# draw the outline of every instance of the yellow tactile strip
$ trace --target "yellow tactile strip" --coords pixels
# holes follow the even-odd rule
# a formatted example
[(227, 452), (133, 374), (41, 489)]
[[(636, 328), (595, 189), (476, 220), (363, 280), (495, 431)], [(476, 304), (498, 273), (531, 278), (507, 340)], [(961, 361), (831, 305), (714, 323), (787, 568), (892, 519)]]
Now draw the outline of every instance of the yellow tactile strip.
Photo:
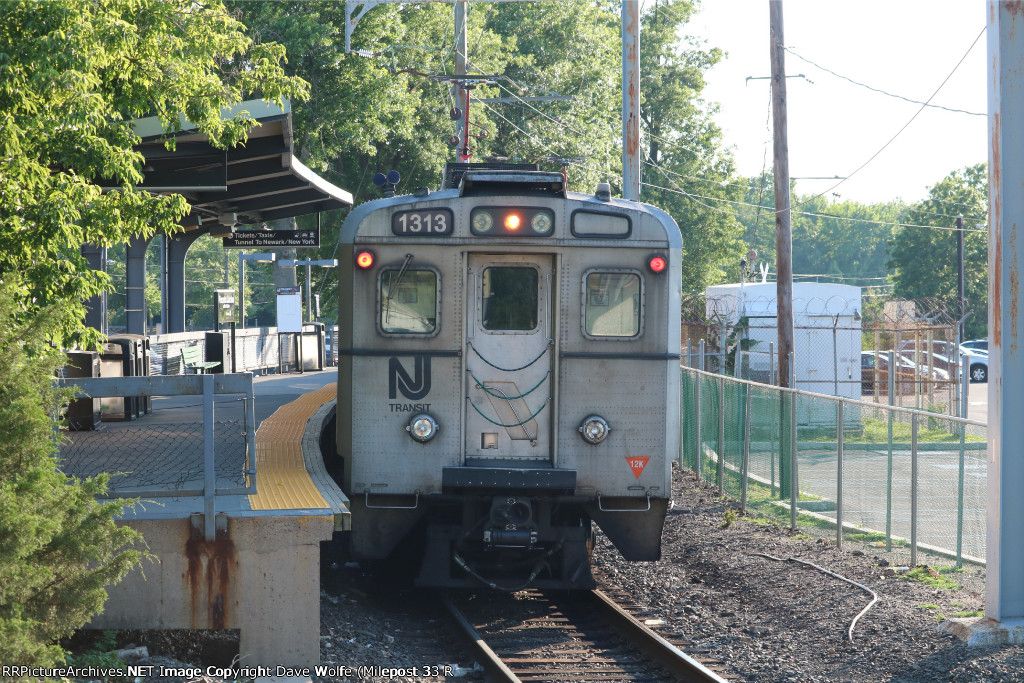
[(303, 395), (296, 400), (282, 406), (261, 423), (256, 433), (257, 494), (249, 496), (250, 505), (252, 510), (275, 510), (325, 508), (330, 507), (313, 482), (305, 467), (302, 450), (302, 439), (308, 420), (321, 406), (334, 398), (337, 390), (335, 382)]

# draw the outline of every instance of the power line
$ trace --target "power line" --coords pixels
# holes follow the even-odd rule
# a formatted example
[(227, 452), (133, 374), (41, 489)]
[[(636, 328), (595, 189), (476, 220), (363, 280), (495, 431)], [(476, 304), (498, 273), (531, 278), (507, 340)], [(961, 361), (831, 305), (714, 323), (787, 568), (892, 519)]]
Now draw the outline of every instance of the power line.
[(961, 113), (976, 116), (987, 116), (986, 113), (975, 112), (938, 105), (913, 99), (870, 86), (838, 73), (819, 64), (797, 53), (790, 48), (784, 47), (785, 51), (807, 63), (838, 78), (849, 82), (853, 84), (881, 94), (911, 103), (956, 113)]

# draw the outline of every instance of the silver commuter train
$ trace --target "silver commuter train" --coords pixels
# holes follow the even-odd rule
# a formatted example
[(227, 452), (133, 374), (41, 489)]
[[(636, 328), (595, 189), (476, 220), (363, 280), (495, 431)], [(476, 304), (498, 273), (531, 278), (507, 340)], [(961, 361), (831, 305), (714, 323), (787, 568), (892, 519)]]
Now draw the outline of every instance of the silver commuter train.
[(445, 178), (463, 176), (455, 188), (373, 200), (356, 207), (342, 224), (339, 255), (339, 367), (336, 424), (337, 461), (332, 464), (353, 509), (348, 551), (354, 559), (402, 564), (421, 586), (466, 587), (484, 585), (499, 589), (592, 587), (590, 560), (595, 522), (627, 560), (658, 560), (662, 529), (671, 493), (671, 461), (678, 451), (680, 317), (682, 240), (674, 219), (652, 206), (611, 198), (604, 183), (594, 195), (566, 191), (562, 174), (462, 163)]

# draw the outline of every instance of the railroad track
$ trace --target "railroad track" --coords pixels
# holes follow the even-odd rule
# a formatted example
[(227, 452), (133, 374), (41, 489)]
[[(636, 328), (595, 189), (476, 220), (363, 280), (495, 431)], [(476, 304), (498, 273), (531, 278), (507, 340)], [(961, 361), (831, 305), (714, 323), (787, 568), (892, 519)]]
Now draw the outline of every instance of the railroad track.
[(481, 663), (492, 681), (622, 682), (671, 680), (720, 683), (727, 680), (703, 663), (687, 655), (679, 648), (680, 642), (656, 633), (601, 590), (585, 592), (544, 592), (529, 590), (513, 594), (469, 593), (446, 594), (441, 600), (471, 642)]

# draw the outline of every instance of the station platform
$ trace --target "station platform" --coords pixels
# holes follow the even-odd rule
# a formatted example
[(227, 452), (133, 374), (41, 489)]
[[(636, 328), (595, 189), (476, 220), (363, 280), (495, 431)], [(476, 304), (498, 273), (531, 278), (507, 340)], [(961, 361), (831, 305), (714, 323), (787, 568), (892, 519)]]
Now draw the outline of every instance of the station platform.
[[(245, 666), (308, 666), (319, 662), (319, 573), (320, 543), (331, 540), (335, 532), (350, 529), (348, 500), (324, 469), (320, 448), (320, 435), (335, 406), (337, 370), (253, 377), (256, 481), (255, 492), (214, 497), (216, 535), (212, 540), (204, 530), (207, 500), (201, 495), (180, 495), (145, 498), (122, 514), (122, 521), (142, 535), (154, 562), (146, 562), (110, 590), (105, 610), (88, 625), (92, 629), (239, 629), (240, 655)], [(132, 421), (104, 423), (101, 433), (92, 436), (99, 458), (103, 440), (123, 442), (135, 433), (163, 429), (173, 431), (175, 425), (204, 422), (204, 405), (193, 396), (153, 397), (151, 412)], [(218, 396), (213, 406), (216, 421), (242, 419), (244, 409), (238, 397)]]

